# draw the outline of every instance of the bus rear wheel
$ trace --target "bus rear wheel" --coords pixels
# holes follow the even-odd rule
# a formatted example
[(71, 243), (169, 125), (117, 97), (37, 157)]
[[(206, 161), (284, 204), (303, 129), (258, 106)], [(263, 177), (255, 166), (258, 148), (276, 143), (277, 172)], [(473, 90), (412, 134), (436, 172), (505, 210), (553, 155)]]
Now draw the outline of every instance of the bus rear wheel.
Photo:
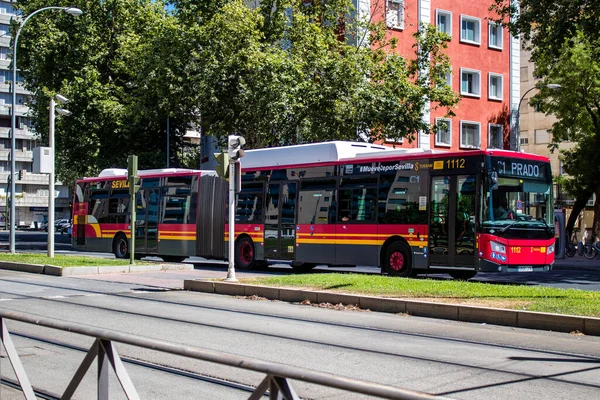
[(384, 262), (384, 269), (389, 276), (410, 277), (416, 276), (411, 266), (411, 253), (409, 248), (404, 242), (397, 241), (390, 244), (386, 250)]
[(235, 253), (234, 255), (235, 267), (244, 270), (250, 270), (254, 268), (256, 264), (255, 254), (253, 241), (247, 237), (242, 237), (236, 241), (235, 246)]
[(113, 252), (116, 258), (122, 259), (129, 257), (129, 251), (127, 238), (124, 234), (120, 233), (115, 238), (113, 242)]
[(477, 271), (452, 271), (448, 273), (453, 279), (458, 280), (464, 280), (464, 281), (468, 280), (472, 278), (476, 275)]

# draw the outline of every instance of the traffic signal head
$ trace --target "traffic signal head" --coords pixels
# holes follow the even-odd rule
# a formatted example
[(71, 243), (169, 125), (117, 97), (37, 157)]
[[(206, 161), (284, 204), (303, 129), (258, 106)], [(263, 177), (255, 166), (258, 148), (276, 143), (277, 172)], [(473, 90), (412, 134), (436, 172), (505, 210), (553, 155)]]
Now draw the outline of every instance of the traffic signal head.
[(135, 175), (133, 175), (128, 178), (129, 182), (129, 191), (130, 195), (134, 195), (139, 191), (140, 187), (140, 177)]
[(228, 153), (223, 151), (223, 152), (218, 153), (214, 153), (214, 156), (218, 163), (218, 164), (215, 168), (216, 171), (219, 176), (224, 178), (227, 179), (228, 177), (229, 158), (229, 154)]
[(234, 162), (237, 162), (240, 158), (244, 156), (244, 151), (242, 148), (246, 143), (245, 139), (241, 136), (235, 135), (228, 135), (228, 151), (229, 159)]

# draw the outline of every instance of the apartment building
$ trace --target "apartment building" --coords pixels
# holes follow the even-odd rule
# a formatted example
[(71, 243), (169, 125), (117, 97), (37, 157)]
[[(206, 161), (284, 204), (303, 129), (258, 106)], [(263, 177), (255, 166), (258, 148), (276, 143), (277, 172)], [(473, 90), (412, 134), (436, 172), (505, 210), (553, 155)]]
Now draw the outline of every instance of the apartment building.
[(431, 106), (422, 117), (429, 123), (444, 122), (445, 129), (433, 136), (422, 131), (413, 143), (403, 142), (394, 144), (401, 147), (417, 147), (428, 149), (465, 150), (475, 148), (515, 148), (514, 137), (511, 144), (511, 128), (514, 124), (519, 96), (519, 43), (509, 34), (508, 30), (492, 21), (498, 17), (488, 9), (493, 1), (439, 0), (357, 0), (359, 15), (378, 21), (385, 21), (389, 36), (398, 38), (398, 53), (408, 58), (414, 58), (414, 33), (418, 31), (419, 23), (430, 23), (452, 37), (447, 50), (452, 66), (452, 73), (447, 76), (448, 83), (462, 96), (453, 118), (446, 118), (443, 110), (434, 110)]
[[(15, 206), (16, 216), (15, 220), (18, 228), (34, 228), (42, 222), (47, 220), (49, 193), (48, 189), (49, 181), (47, 174), (33, 173), (34, 149), (40, 145), (37, 134), (33, 131), (31, 120), (28, 116), (29, 109), (26, 105), (30, 94), (20, 85), (21, 81), (18, 77), (16, 88), (16, 127), (15, 138), (16, 142), (15, 151)], [(6, 215), (10, 208), (7, 204), (7, 193), (9, 189), (11, 136), (10, 137), (12, 95), (10, 83), (12, 79), (11, 65), (11, 40), (9, 28), (11, 19), (15, 16), (14, 1), (0, 1), (0, 228), (5, 229)], [(69, 200), (70, 197), (66, 186), (56, 183), (56, 218), (70, 218)]]

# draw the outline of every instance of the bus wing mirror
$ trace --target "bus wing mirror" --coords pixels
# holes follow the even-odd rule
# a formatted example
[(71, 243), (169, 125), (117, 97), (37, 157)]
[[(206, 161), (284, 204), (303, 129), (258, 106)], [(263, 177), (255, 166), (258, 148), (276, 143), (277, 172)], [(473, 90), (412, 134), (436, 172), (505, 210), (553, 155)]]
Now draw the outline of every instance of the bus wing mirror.
[(496, 171), (492, 171), (490, 174), (490, 189), (493, 190), (497, 190), (498, 188), (498, 174)]

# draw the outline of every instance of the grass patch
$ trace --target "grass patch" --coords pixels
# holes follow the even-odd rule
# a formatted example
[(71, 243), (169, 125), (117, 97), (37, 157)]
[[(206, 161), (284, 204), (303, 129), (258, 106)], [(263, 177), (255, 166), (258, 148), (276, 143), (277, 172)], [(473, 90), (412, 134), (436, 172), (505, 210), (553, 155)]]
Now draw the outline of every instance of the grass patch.
[(442, 280), (396, 278), (378, 275), (344, 274), (305, 274), (284, 276), (241, 279), (242, 283), (270, 286), (299, 288), (315, 290), (323, 290), (341, 293), (356, 294), (395, 298), (415, 299), (428, 301), (465, 304), (510, 309), (515, 309), (573, 315), (600, 317), (600, 293), (575, 289), (562, 289), (540, 286), (514, 285), (502, 285), (485, 283)]
[[(33, 264), (50, 265), (60, 267), (76, 267), (99, 266), (120, 266), (129, 264), (129, 259), (109, 259), (86, 256), (77, 256), (57, 255), (53, 258), (49, 258), (46, 254), (30, 253), (18, 253), (14, 254), (6, 253), (2, 253), (0, 256), (0, 261), (4, 261), (28, 264)], [(150, 263), (136, 260), (136, 265), (143, 264), (152, 264)]]

